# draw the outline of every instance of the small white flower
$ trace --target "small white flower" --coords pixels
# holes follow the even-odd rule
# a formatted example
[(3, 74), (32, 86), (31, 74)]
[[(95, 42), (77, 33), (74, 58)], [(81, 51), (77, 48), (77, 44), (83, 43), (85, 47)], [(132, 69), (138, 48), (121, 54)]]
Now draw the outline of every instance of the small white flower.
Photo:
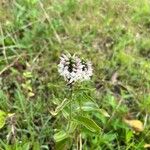
[(77, 81), (91, 80), (90, 79), (90, 78), (93, 74), (93, 71), (91, 62), (86, 62), (83, 60), (82, 60), (76, 56), (75, 55), (71, 56), (70, 54), (65, 55), (64, 53), (60, 58), (60, 63), (58, 65), (58, 71), (60, 74), (60, 75), (64, 77), (65, 81), (67, 81), (69, 85), (70, 84), (71, 84)]

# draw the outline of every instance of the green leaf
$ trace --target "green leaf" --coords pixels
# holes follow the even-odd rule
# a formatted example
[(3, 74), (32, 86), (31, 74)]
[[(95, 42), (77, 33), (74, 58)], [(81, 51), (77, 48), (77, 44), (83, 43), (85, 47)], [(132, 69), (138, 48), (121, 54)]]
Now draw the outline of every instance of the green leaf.
[(54, 135), (54, 138), (56, 142), (59, 142), (69, 137), (69, 135), (64, 131), (60, 131)]
[(33, 143), (33, 150), (40, 150), (41, 148), (40, 147), (40, 143), (37, 141)]
[(30, 143), (25, 143), (22, 147), (23, 150), (29, 150), (30, 148)]
[(23, 73), (23, 76), (27, 78), (32, 78), (33, 77), (31, 72), (26, 71), (26, 72)]
[(68, 119), (70, 114), (69, 115), (69, 110), (65, 109), (63, 109), (62, 112), (63, 117), (67, 119)]
[(89, 130), (93, 132), (100, 132), (101, 130), (101, 129), (93, 120), (86, 117), (80, 116), (79, 116), (75, 117), (75, 119), (76, 121), (84, 126)]
[(61, 104), (56, 107), (55, 111), (50, 111), (50, 113), (54, 116), (56, 116), (59, 112), (63, 110), (64, 107), (68, 104), (69, 104), (69, 101), (66, 99), (64, 99)]
[(30, 4), (35, 4), (39, 1), (37, 0), (28, 0), (26, 1)]
[(131, 130), (127, 131), (126, 132), (126, 143), (128, 143), (132, 140), (134, 135), (133, 136), (133, 131)]
[[(81, 107), (81, 109), (84, 111), (88, 111), (86, 112), (91, 111), (98, 110), (100, 108), (97, 106), (98, 105), (92, 102), (84, 102)], [(80, 107), (78, 107), (77, 110), (80, 110)]]
[(76, 123), (78, 122), (72, 121), (69, 123), (69, 127), (68, 132), (70, 134), (74, 133), (74, 132), (76, 129), (78, 124)]
[(110, 117), (110, 116), (107, 111), (103, 109), (99, 109), (100, 113), (106, 117)]
[(91, 111), (95, 111), (99, 112), (106, 117), (110, 117), (110, 116), (107, 111), (103, 109), (99, 109), (98, 105), (96, 103), (90, 102), (86, 102), (83, 104), (84, 105), (80, 107), (82, 108), (79, 107), (75, 110), (79, 110), (82, 109), (84, 111), (90, 112)]
[(65, 139), (61, 141), (56, 143), (56, 150), (64, 150), (68, 149), (67, 146), (68, 148), (67, 144), (68, 146), (67, 142), (68, 144), (68, 139)]
[(0, 110), (0, 130), (5, 124), (5, 123), (7, 115), (4, 111)]

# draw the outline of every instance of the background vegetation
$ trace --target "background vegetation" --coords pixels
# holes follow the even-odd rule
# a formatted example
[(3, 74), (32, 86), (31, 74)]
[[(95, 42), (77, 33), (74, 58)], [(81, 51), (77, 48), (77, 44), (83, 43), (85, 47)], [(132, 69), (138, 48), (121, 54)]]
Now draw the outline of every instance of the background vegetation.
[[(141, 150), (149, 147), (150, 141), (150, 122), (149, 118), (150, 110), (150, 60), (150, 0), (68, 0), (1, 0), (0, 3), (0, 107), (1, 113), (0, 146), (2, 150), (26, 150), (30, 149), (37, 150), (52, 149), (65, 150), (69, 149), (100, 150)], [(66, 84), (57, 72), (57, 65), (59, 61), (59, 56), (66, 51), (88, 59), (92, 61), (94, 70), (94, 75), (91, 81), (75, 85), (73, 96), (74, 103), (81, 102), (85, 109), (81, 110), (85, 116), (91, 119), (101, 128), (101, 132), (92, 132), (93, 128), (86, 127), (87, 119), (85, 123), (81, 117), (80, 124), (71, 128), (77, 127), (66, 136), (68, 131), (67, 124), (67, 107), (64, 107), (56, 116), (51, 112), (56, 109), (58, 105), (61, 105), (65, 98), (70, 99)], [(95, 106), (91, 107), (96, 103), (100, 111), (94, 110)]]

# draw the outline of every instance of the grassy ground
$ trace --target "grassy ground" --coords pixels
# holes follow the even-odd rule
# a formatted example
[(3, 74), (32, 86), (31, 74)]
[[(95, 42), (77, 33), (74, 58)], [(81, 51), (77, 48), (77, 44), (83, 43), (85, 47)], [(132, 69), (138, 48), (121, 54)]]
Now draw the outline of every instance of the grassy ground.
[[(7, 117), (5, 124), (0, 130), (0, 148), (6, 150), (26, 150), (30, 149), (37, 150), (56, 149), (65, 150), (69, 149), (100, 150), (143, 150), (145, 144), (150, 144), (150, 122), (149, 118), (150, 110), (150, 60), (150, 0), (68, 0), (0, 0), (0, 100), (0, 110), (9, 113), (14, 113), (14, 115)], [(73, 99), (82, 103), (82, 104), (96, 102), (99, 108), (104, 111), (98, 112), (93, 111), (81, 112), (87, 117), (92, 118), (101, 129), (101, 133), (94, 133), (86, 129), (85, 125), (80, 125), (68, 136), (64, 138), (64, 134), (68, 131), (66, 127), (68, 122), (66, 118), (67, 111), (60, 111), (56, 116), (51, 113), (65, 98), (70, 98), (66, 86), (66, 84), (57, 72), (57, 65), (59, 61), (59, 56), (66, 51), (83, 57), (92, 61), (94, 70), (94, 75), (91, 81), (81, 84), (77, 84), (74, 91)], [(138, 120), (145, 125), (143, 131), (128, 122), (132, 120)], [(57, 141), (55, 137), (59, 133), (62, 139)]]

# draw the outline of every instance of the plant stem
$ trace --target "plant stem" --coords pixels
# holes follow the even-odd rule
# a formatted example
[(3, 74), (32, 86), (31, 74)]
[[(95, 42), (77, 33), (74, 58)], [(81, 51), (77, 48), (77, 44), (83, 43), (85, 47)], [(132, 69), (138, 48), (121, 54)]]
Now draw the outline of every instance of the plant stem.
[(70, 122), (72, 119), (72, 104), (71, 101), (73, 100), (70, 100)]
[(71, 123), (72, 117), (72, 90), (73, 92), (72, 88), (72, 84), (69, 85), (70, 97), (70, 110), (69, 117)]

